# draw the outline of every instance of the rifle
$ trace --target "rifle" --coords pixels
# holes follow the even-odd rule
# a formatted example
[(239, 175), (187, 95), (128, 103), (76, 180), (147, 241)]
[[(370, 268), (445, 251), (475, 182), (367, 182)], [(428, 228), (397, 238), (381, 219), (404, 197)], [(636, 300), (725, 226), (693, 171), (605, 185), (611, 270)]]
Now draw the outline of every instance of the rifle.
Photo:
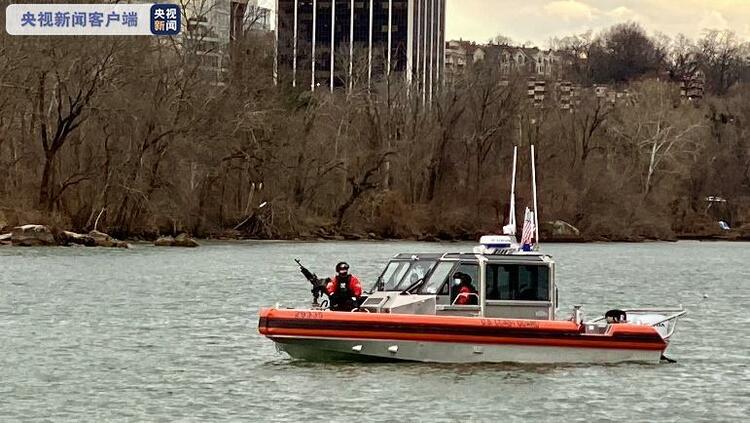
[(295, 261), (299, 266), (301, 272), (305, 277), (313, 286), (312, 292), (313, 296), (313, 306), (319, 306), (318, 300), (322, 294), (324, 294), (326, 290), (326, 284), (330, 281), (330, 277), (323, 280), (319, 279), (316, 274), (313, 273), (306, 268), (302, 265), (300, 259), (295, 259)]

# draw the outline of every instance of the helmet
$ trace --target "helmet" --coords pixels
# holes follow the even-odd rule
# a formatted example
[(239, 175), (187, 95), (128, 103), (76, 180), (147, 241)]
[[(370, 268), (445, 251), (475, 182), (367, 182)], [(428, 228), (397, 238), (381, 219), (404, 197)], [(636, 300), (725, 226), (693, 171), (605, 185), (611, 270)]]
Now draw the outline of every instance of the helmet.
[(345, 262), (341, 262), (336, 265), (336, 273), (339, 274), (344, 275), (348, 274), (349, 268), (349, 264)]

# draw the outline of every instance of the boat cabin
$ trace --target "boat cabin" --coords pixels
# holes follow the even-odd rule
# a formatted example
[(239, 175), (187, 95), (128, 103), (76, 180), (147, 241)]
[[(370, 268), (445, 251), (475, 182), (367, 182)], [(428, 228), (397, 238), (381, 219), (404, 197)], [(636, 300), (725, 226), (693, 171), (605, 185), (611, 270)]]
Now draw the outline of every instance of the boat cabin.
[[(371, 293), (361, 306), (362, 311), (379, 313), (447, 315), (538, 320), (554, 320), (557, 307), (557, 289), (555, 283), (555, 265), (551, 257), (535, 252), (526, 252), (514, 249), (510, 250), (493, 250), (471, 253), (419, 254), (399, 254), (392, 258), (378, 279)], [(472, 286), (471, 293), (463, 294), (463, 301), (459, 301), (459, 289), (468, 282)], [(463, 285), (459, 284), (458, 274), (463, 274)], [(466, 301), (466, 296), (471, 296), (470, 301)]]

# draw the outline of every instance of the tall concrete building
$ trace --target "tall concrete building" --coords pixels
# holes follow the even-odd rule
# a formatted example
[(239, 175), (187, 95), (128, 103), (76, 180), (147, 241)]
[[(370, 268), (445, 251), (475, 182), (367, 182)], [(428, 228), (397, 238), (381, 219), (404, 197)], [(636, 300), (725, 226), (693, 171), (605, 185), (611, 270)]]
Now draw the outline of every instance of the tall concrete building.
[(431, 96), (443, 78), (445, 37), (445, 0), (277, 0), (277, 34), (276, 75), (280, 83), (310, 86), (312, 90), (323, 86), (332, 90), (336, 87), (352, 87), (356, 84), (370, 85), (387, 76), (401, 75), (412, 86), (416, 85), (426, 98)]

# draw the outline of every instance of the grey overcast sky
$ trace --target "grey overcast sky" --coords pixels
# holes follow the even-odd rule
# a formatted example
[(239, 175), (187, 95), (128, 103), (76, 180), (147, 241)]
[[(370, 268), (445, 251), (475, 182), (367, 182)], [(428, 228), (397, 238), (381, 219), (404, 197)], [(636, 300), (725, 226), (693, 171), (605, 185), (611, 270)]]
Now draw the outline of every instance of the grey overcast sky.
[[(682, 33), (692, 38), (698, 38), (704, 29), (732, 29), (743, 39), (750, 41), (750, 0), (447, 0), (447, 39), (461, 39), (485, 42), (499, 33), (508, 36), (518, 43), (530, 41), (544, 48), (551, 37), (582, 33), (590, 29), (597, 31), (619, 22), (632, 21), (640, 22), (651, 33), (658, 31), (671, 36)], [(259, 4), (272, 8), (276, 0), (259, 0)]]
[(650, 32), (659, 31), (671, 36), (683, 33), (694, 39), (706, 28), (730, 29), (746, 40), (750, 40), (750, 0), (447, 0), (447, 39), (462, 39), (485, 42), (499, 33), (505, 35), (520, 43), (530, 41), (540, 46), (545, 46), (550, 37), (584, 32), (589, 29), (598, 30), (623, 21), (638, 21)]

